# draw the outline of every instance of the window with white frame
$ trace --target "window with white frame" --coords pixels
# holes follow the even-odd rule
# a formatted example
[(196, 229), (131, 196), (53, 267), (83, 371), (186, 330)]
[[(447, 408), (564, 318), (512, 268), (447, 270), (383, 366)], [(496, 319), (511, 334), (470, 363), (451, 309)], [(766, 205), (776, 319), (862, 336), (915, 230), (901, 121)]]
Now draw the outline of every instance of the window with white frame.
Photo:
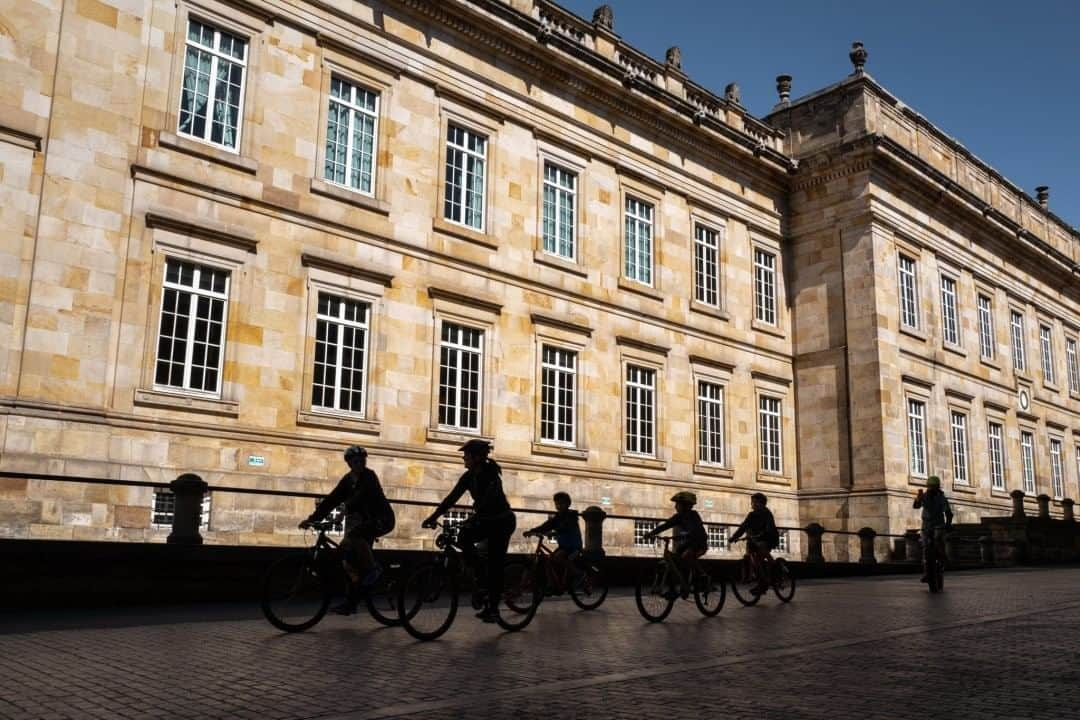
[(728, 549), (728, 540), (727, 527), (715, 524), (706, 524), (707, 540), (707, 545), (709, 549), (724, 551)]
[(957, 304), (956, 283), (953, 278), (942, 275), (940, 281), (942, 312), (942, 326), (944, 342), (951, 345), (960, 345), (960, 335)]
[(777, 325), (776, 268), (776, 255), (755, 247), (754, 254), (754, 260), (755, 276), (754, 280), (755, 320), (771, 325)]
[(457, 528), (464, 524), (469, 518), (472, 513), (466, 510), (458, 509), (449, 509), (442, 517), (442, 522), (445, 527), (449, 529)]
[(698, 384), (698, 460), (702, 463), (724, 466), (724, 421), (723, 386), (717, 383), (701, 380)]
[(576, 441), (577, 365), (577, 352), (545, 344), (542, 348), (541, 371), (541, 404), (540, 433), (541, 441), (570, 445), (574, 445)]
[(1062, 460), (1062, 440), (1055, 438), (1050, 438), (1049, 442), (1050, 448), (1052, 491), (1055, 499), (1061, 499), (1064, 495), (1064, 474)]
[(660, 524), (656, 521), (648, 520), (634, 520), (634, 545), (637, 547), (652, 547), (658, 544), (659, 541), (649, 539), (645, 536)]
[(481, 417), (482, 369), (484, 331), (444, 320), (442, 324), (440, 346), (439, 405), (438, 412), (440, 426), (471, 431), (479, 431)]
[(1077, 349), (1077, 343), (1075, 339), (1066, 338), (1066, 349), (1069, 390), (1070, 393), (1080, 393), (1080, 364), (1078, 364)]
[(1051, 384), (1055, 384), (1054, 362), (1052, 344), (1052, 332), (1050, 327), (1046, 325), (1040, 325), (1039, 329), (1042, 369), (1045, 382)]
[(913, 398), (908, 398), (907, 405), (909, 453), (910, 459), (910, 473), (915, 476), (926, 476), (926, 448), (925, 419), (926, 405), (924, 401)]
[(1021, 431), (1021, 452), (1023, 488), (1026, 494), (1031, 495), (1035, 493), (1035, 468), (1034, 445), (1034, 436), (1032, 432)]
[(699, 224), (695, 224), (694, 233), (694, 261), (695, 299), (699, 302), (715, 307), (719, 307), (719, 232)]
[(775, 551), (776, 553), (785, 554), (789, 552), (789, 541), (788, 530), (784, 529), (778, 529), (778, 542)]
[(917, 274), (916, 261), (908, 256), (901, 253), (898, 257), (900, 295), (901, 323), (906, 326), (913, 328), (919, 328), (917, 292)]
[(1022, 372), (1026, 370), (1025, 331), (1025, 327), (1024, 316), (1019, 312), (1015, 311), (1011, 311), (1010, 316), (1010, 329), (1012, 345), (1014, 370)]
[(157, 386), (210, 394), (219, 394), (221, 369), (223, 360), (230, 273), (226, 270), (168, 258), (165, 269), (159, 328), (155, 380)]
[(486, 166), (488, 142), (488, 137), (449, 122), (447, 132), (446, 162), (444, 190), (444, 217), (448, 220), (480, 231), (484, 229)]
[(625, 200), (624, 229), (625, 276), (629, 279), (651, 286), (653, 281), (653, 219), (654, 209), (653, 205), (628, 195)]
[(188, 18), (185, 57), (178, 123), (178, 133), (234, 151), (238, 149), (248, 47), (248, 41), (197, 19)]
[(988, 425), (987, 434), (988, 438), (989, 470), (992, 489), (1001, 490), (1006, 489), (1005, 478), (1005, 455), (1002, 424), (991, 421)]
[(782, 457), (781, 426), (782, 418), (780, 398), (764, 395), (759, 395), (759, 445), (760, 467), (763, 472), (778, 473), (782, 472)]
[(653, 455), (655, 451), (654, 447), (655, 433), (655, 405), (656, 373), (654, 369), (627, 364), (625, 392), (626, 399), (625, 438), (625, 448), (627, 453), (642, 455)]
[(577, 174), (546, 160), (543, 169), (542, 236), (544, 252), (572, 261), (576, 258), (576, 208)]
[[(171, 489), (159, 488), (154, 490), (154, 499), (152, 513), (151, 524), (156, 527), (171, 528), (174, 522), (176, 497)], [(211, 505), (211, 492), (204, 492), (201, 503), (200, 529), (209, 530), (209, 524)]]
[(952, 461), (953, 465), (953, 478), (955, 483), (967, 485), (969, 481), (968, 472), (968, 448), (966, 423), (967, 419), (966, 413), (951, 410)]
[(366, 303), (319, 291), (316, 318), (312, 398), (312, 407), (360, 414), (364, 414), (366, 389), (370, 306)]
[(350, 188), (369, 195), (374, 194), (374, 186), (379, 94), (332, 75), (328, 111), (324, 176), (327, 181)]
[(980, 354), (983, 359), (993, 360), (995, 352), (995, 347), (992, 310), (992, 302), (989, 296), (980, 294), (977, 298), (977, 304), (979, 327)]

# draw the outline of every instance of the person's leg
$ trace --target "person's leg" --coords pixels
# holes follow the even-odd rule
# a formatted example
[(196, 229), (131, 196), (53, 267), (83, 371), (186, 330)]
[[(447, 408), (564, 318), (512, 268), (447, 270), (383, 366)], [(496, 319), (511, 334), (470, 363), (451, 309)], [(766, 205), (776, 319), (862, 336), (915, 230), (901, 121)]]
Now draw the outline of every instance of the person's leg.
[(920, 582), (928, 582), (930, 565), (933, 549), (933, 534), (929, 532), (921, 532), (922, 550), (922, 557), (923, 573)]
[(569, 567), (568, 558), (566, 550), (560, 547), (551, 554), (549, 560), (549, 567), (551, 570), (552, 579), (556, 581), (554, 587), (561, 593), (567, 589), (569, 577)]
[(490, 523), (490, 531), (488, 535), (488, 579), (489, 613), (497, 613), (499, 603), (503, 592), (504, 568), (509, 542), (516, 526), (516, 520), (512, 513), (506, 519), (502, 518)]

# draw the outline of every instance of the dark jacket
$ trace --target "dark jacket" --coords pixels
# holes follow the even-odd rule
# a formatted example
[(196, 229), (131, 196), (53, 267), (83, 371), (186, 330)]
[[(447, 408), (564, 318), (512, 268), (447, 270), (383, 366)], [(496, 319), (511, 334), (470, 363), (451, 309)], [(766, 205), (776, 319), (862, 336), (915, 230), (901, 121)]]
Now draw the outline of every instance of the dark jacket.
[(553, 533), (560, 548), (572, 550), (579, 549), (584, 545), (579, 524), (579, 514), (577, 510), (569, 509), (564, 512), (557, 512), (545, 522), (534, 528), (529, 532), (541, 534)]
[(698, 512), (692, 509), (681, 512), (677, 512), (670, 518), (656, 527), (652, 532), (658, 534), (670, 528), (675, 528), (675, 546), (704, 549), (708, 547), (707, 534), (704, 524)]
[(921, 500), (917, 496), (913, 504), (914, 509), (922, 509), (921, 517), (922, 531), (928, 532), (936, 528), (951, 526), (953, 513), (946, 497), (940, 489), (925, 492)]
[(363, 468), (357, 477), (351, 472), (345, 474), (334, 489), (318, 505), (309, 519), (315, 522), (324, 519), (335, 508), (344, 503), (347, 515), (347, 523), (350, 527), (367, 520), (378, 519), (388, 522), (392, 528), (395, 519), (394, 512), (384, 493), (377, 475), (370, 468)]
[(768, 542), (771, 548), (775, 548), (779, 542), (779, 533), (775, 523), (774, 517), (768, 507), (750, 511), (731, 537), (732, 541), (739, 539), (745, 532), (751, 540)]
[(478, 518), (489, 518), (510, 513), (510, 507), (503, 490), (501, 478), (501, 469), (495, 461), (488, 459), (476, 471), (468, 470), (462, 474), (457, 483), (435, 511), (435, 515), (441, 515), (454, 506), (467, 490), (473, 499), (473, 511)]

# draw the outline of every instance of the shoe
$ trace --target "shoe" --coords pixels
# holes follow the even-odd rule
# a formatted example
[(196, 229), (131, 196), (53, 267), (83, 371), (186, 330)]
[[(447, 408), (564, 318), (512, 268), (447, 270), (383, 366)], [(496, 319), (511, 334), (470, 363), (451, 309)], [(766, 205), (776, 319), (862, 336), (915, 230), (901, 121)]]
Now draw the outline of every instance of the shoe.
[(331, 611), (333, 614), (346, 616), (354, 614), (356, 611), (356, 602), (346, 601), (332, 608)]
[(477, 613), (475, 617), (486, 623), (496, 623), (498, 616), (498, 612), (485, 607), (484, 609)]

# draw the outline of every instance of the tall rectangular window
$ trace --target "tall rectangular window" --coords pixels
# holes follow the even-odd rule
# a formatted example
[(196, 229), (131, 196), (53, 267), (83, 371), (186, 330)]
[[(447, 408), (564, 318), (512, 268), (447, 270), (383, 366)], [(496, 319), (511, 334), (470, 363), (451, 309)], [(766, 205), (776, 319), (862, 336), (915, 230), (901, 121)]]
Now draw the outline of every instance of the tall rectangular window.
[(365, 303), (321, 292), (318, 296), (312, 395), (312, 407), (363, 414), (365, 408), (366, 374), (366, 362), (368, 351), (368, 322), (369, 306)]
[(192, 18), (188, 21), (178, 127), (179, 133), (234, 151), (238, 148), (248, 44), (246, 40)]
[(1000, 423), (988, 422), (988, 439), (989, 467), (991, 487), (996, 490), (1005, 490), (1005, 458), (1003, 436), (1003, 427)]
[(540, 428), (542, 441), (573, 445), (576, 440), (576, 404), (577, 352), (544, 344), (542, 348), (541, 387), (541, 409)]
[(995, 354), (995, 346), (992, 311), (992, 303), (990, 297), (980, 294), (977, 298), (977, 303), (979, 327), (980, 354), (983, 359), (992, 360)]
[(1077, 341), (1069, 337), (1066, 341), (1066, 350), (1068, 370), (1069, 393), (1080, 393), (1080, 365), (1078, 365), (1077, 348)]
[(576, 174), (552, 163), (544, 161), (542, 236), (544, 252), (573, 261), (576, 257), (576, 196), (577, 178)]
[(764, 472), (780, 473), (782, 469), (781, 418), (781, 402), (779, 398), (763, 395), (759, 395), (759, 443), (760, 467)]
[(697, 394), (698, 404), (698, 460), (702, 463), (724, 465), (724, 430), (723, 387), (715, 382), (699, 381)]
[(754, 280), (755, 296), (755, 317), (758, 321), (772, 325), (776, 325), (776, 255), (755, 248), (754, 257), (755, 276)]
[(1062, 440), (1051, 438), (1049, 442), (1050, 447), (1052, 491), (1055, 499), (1061, 499), (1064, 495), (1064, 475), (1062, 461)]
[(169, 258), (166, 263), (158, 338), (155, 385), (214, 394), (219, 393), (230, 275), (228, 271)]
[(719, 245), (717, 232), (701, 225), (695, 225), (694, 236), (694, 259), (695, 299), (699, 302), (715, 307), (719, 305)]
[(656, 370), (630, 365), (626, 365), (626, 399), (625, 440), (626, 452), (641, 455), (653, 455), (655, 438), (655, 392)]
[(1034, 437), (1032, 433), (1025, 431), (1021, 433), (1021, 452), (1023, 488), (1026, 494), (1031, 495), (1035, 493), (1035, 469), (1034, 446)]
[(443, 321), (440, 348), (439, 421), (441, 426), (473, 431), (480, 431), (483, 331), (478, 329)]
[(898, 259), (899, 271), (899, 278), (901, 321), (903, 325), (913, 328), (919, 328), (917, 293), (917, 272), (915, 260), (905, 255), (901, 254)]
[(968, 448), (966, 424), (967, 417), (964, 413), (953, 411), (951, 417), (953, 476), (955, 483), (964, 484), (969, 484), (968, 471)]
[(925, 414), (926, 405), (923, 401), (909, 398), (907, 402), (908, 410), (908, 436), (910, 455), (910, 471), (913, 476), (926, 476)]
[(1010, 328), (1013, 356), (1013, 364), (1016, 371), (1022, 372), (1026, 370), (1025, 329), (1024, 316), (1020, 313), (1016, 311), (1011, 311), (1010, 316)]
[(369, 195), (374, 192), (374, 182), (379, 94), (332, 76), (328, 112), (324, 177), (328, 181), (354, 189)]
[(480, 231), (484, 229), (486, 162), (488, 141), (486, 137), (451, 123), (448, 127), (444, 197), (444, 218)]
[(957, 304), (956, 283), (954, 279), (943, 275), (940, 279), (941, 287), (942, 321), (943, 338), (945, 343), (952, 345), (960, 345), (960, 335)]
[(1042, 368), (1045, 382), (1051, 384), (1055, 384), (1055, 378), (1051, 328), (1046, 325), (1040, 325), (1039, 330)]
[(625, 275), (628, 279), (652, 286), (653, 264), (653, 205), (627, 195), (625, 210), (624, 250), (625, 260)]

